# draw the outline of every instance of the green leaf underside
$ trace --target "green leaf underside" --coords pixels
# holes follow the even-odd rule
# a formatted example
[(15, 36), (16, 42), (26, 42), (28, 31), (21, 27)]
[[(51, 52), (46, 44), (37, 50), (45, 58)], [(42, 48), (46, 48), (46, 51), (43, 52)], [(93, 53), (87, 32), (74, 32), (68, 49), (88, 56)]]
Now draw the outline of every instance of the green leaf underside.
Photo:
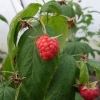
[(44, 12), (52, 13), (61, 14), (62, 12), (60, 5), (55, 1), (50, 1), (46, 3), (41, 7), (41, 12), (40, 10), (41, 13)]
[(2, 15), (0, 13), (0, 20), (4, 21), (4, 22), (8, 23), (7, 19)]
[[(21, 25), (20, 27), (19, 30), (16, 31), (16, 28), (20, 26), (17, 26), (17, 25), (20, 19), (24, 18), (24, 17), (29, 17), (29, 16), (31, 17), (34, 16), (37, 12), (39, 10), (39, 7), (41, 6), (40, 4), (37, 3), (32, 3), (22, 11), (18, 13), (13, 19), (10, 25), (10, 29), (8, 35), (7, 41), (8, 41), (8, 52), (11, 58), (12, 57), (12, 51), (13, 51), (15, 45), (14, 45), (14, 36), (15, 36), (15, 34), (18, 34), (19, 31), (21, 27)], [(16, 35), (16, 36), (18, 36)], [(17, 27), (16, 26), (17, 26)]]
[[(65, 54), (66, 55), (62, 55), (61, 57), (59, 66), (54, 76), (52, 82), (51, 80), (50, 88), (49, 86), (48, 91), (44, 99), (45, 100), (65, 100), (68, 98), (71, 98), (69, 94), (71, 91), (74, 91), (72, 90), (71, 89), (73, 84), (74, 84), (76, 69), (76, 64), (74, 58), (71, 56), (69, 56)], [(71, 99), (68, 99), (69, 100)]]
[(88, 70), (87, 66), (85, 62), (81, 61), (80, 63), (79, 70), (80, 68), (80, 73), (79, 78), (80, 84), (84, 84), (88, 82), (89, 81), (89, 77)]
[[(18, 45), (19, 49), (18, 52), (17, 61), (18, 69), (20, 77), (26, 77), (23, 82), (24, 88), (25, 86), (27, 93), (29, 99), (30, 97), (30, 100), (42, 100), (46, 92), (53, 75), (57, 67), (58, 59), (57, 55), (53, 60), (51, 60), (45, 61), (41, 59), (38, 52), (35, 44), (36, 40), (37, 39), (32, 39), (28, 37), (30, 36), (34, 36), (43, 35), (42, 30), (42, 29), (40, 30), (38, 26), (36, 29), (39, 32), (37, 33), (33, 30), (35, 29), (29, 30), (27, 30), (22, 36), (19, 42), (19, 47)], [(50, 32), (52, 31), (48, 31), (48, 34), (52, 34)]]
[(70, 17), (70, 18), (75, 17), (75, 12), (73, 8), (67, 5), (63, 5), (61, 6), (62, 8), (62, 15), (64, 15)]
[[(60, 48), (60, 50), (62, 52), (63, 51), (63, 47), (64, 47), (66, 41), (66, 39), (68, 35), (68, 27), (67, 27), (67, 22), (66, 22), (66, 19), (60, 16), (53, 16), (49, 19), (48, 24), (52, 29), (55, 35), (55, 36), (61, 35), (60, 37), (57, 38), (59, 42), (59, 48)], [(62, 35), (61, 34), (62, 34)]]
[(14, 89), (10, 87), (6, 87), (8, 86), (4, 87), (0, 87), (0, 100), (14, 100), (15, 96), (15, 89)]
[(100, 63), (96, 61), (92, 60), (88, 60), (88, 64), (90, 64), (95, 70), (97, 76), (100, 81)]

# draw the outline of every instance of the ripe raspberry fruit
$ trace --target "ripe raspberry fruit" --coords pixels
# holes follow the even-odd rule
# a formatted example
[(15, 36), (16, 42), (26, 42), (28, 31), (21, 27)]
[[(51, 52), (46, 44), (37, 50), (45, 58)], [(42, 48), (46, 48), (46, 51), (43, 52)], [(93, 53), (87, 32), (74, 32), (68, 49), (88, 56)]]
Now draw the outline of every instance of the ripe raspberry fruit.
[(59, 49), (58, 45), (58, 41), (57, 40), (46, 35), (44, 36), (42, 36), (39, 38), (38, 39), (36, 42), (36, 47), (37, 45), (38, 51), (39, 53), (42, 58), (42, 59), (46, 60), (50, 60), (54, 58), (58, 52), (58, 47)]
[(85, 99), (83, 100), (93, 100), (99, 96), (99, 89), (96, 85), (94, 88), (95, 89), (89, 88), (84, 88), (85, 84), (84, 86), (80, 85), (82, 86), (79, 86), (79, 91), (80, 95)]

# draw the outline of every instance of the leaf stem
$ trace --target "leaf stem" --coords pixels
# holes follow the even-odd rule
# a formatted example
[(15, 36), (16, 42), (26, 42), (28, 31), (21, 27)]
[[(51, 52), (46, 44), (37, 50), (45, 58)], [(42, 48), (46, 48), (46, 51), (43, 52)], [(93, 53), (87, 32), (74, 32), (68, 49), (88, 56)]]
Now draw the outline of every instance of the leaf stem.
[(71, 55), (74, 56), (81, 56), (81, 54), (74, 54), (76, 55)]
[(14, 72), (6, 71), (0, 71), (4, 73), (9, 73), (14, 74)]
[(27, 20), (27, 24), (28, 23), (33, 20), (36, 20), (42, 25), (43, 29), (44, 35), (47, 35), (45, 26), (43, 22), (41, 22), (43, 21), (36, 18), (29, 18), (31, 19)]

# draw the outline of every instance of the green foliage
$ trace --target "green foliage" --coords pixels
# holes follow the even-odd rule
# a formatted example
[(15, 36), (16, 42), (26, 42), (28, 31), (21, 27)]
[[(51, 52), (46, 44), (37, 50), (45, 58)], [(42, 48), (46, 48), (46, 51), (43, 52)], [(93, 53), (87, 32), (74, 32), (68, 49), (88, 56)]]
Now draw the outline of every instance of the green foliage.
[(75, 11), (78, 16), (79, 19), (82, 14), (82, 10), (80, 5), (74, 2), (75, 3), (73, 3), (75, 7)]
[[(51, 78), (55, 71), (57, 67), (58, 59), (56, 56), (55, 59), (50, 61), (45, 61), (41, 59), (38, 53), (35, 43), (36, 39), (30, 39), (29, 36), (33, 36), (33, 37), (37, 36), (37, 34), (34, 30), (34, 29), (31, 30), (27, 30), (22, 36), (19, 42), (18, 48), (19, 48), (18, 52), (17, 61), (18, 68), (20, 77), (26, 77), (25, 80), (24, 82), (23, 80), (23, 83), (27, 91), (27, 94), (29, 98), (32, 98), (38, 100), (42, 100), (44, 96), (49, 84), (50, 84)], [(37, 32), (39, 33), (40, 34), (42, 30), (41, 30)], [(39, 27), (35, 28), (38, 30), (39, 30)]]
[(75, 17), (75, 12), (73, 8), (67, 5), (63, 5), (61, 6), (62, 8), (62, 15), (68, 16), (70, 18)]
[[(12, 71), (13, 70), (11, 65), (11, 61), (9, 56), (8, 54), (2, 64), (2, 70), (5, 71)], [(11, 74), (12, 73), (3, 73), (3, 74), (6, 79), (8, 79)]]
[[(15, 96), (15, 94), (16, 90), (12, 88), (7, 86), (9, 83), (7, 82), (9, 81), (0, 83), (0, 99), (3, 100), (14, 100)], [(2, 84), (2, 85), (1, 86), (1, 84)]]
[[(62, 100), (60, 99), (66, 100), (66, 98), (70, 98), (71, 98), (71, 94), (70, 96), (69, 93), (74, 91), (75, 94), (75, 92), (72, 88), (73, 83), (74, 85), (74, 80), (76, 76), (76, 69), (77, 69), (75, 60), (74, 59), (72, 56), (69, 56), (65, 54), (61, 56), (60, 59), (60, 63), (58, 68), (54, 76), (54, 78), (53, 78), (47, 93), (45, 99), (43, 100)], [(72, 99), (68, 99), (70, 100)]]
[(66, 20), (64, 17), (60, 16), (53, 16), (49, 19), (48, 23), (49, 25), (52, 29), (55, 35), (55, 36), (62, 35), (57, 38), (59, 42), (60, 47), (59, 45), (60, 48), (61, 53), (63, 50), (64, 44), (65, 46), (66, 39), (68, 35), (68, 29), (67, 25)]
[(100, 63), (96, 61), (92, 60), (88, 60), (88, 62), (95, 70), (97, 76), (100, 81)]
[[(17, 31), (16, 28), (19, 26), (17, 26), (19, 22), (19, 20), (24, 18), (27, 17), (32, 17), (33, 16), (38, 12), (39, 8), (41, 5), (37, 3), (33, 3), (35, 4), (31, 4), (26, 8), (22, 11), (17, 14), (13, 19), (10, 25), (10, 30), (9, 31), (7, 41), (8, 39), (8, 49), (9, 55), (11, 59), (12, 62), (12, 52), (15, 46), (15, 41), (14, 43), (15, 39), (14, 41), (15, 38), (15, 36), (14, 38), (15, 34), (19, 34), (18, 33), (21, 28), (21, 25), (20, 27)], [(16, 36), (17, 36), (18, 35), (16, 35)]]
[(8, 23), (7, 19), (2, 15), (0, 13), (0, 20), (4, 21), (4, 22)]
[[(65, 47), (63, 53), (66, 53), (70, 55), (81, 54), (87, 54), (88, 56), (89, 52), (93, 57), (94, 55), (92, 48), (88, 45), (88, 44), (80, 42), (67, 42)], [(76, 57), (76, 59), (79, 59), (81, 57), (79, 56), (80, 57)], [(87, 49), (86, 50), (86, 48), (87, 48)]]
[[(92, 15), (90, 13), (86, 14), (84, 14), (82, 9), (80, 5), (74, 2), (70, 1), (65, 4), (61, 5), (56, 1), (53, 0), (43, 4), (43, 5), (37, 3), (33, 3), (17, 14), (16, 15), (13, 19), (10, 25), (10, 29), (8, 35), (8, 54), (2, 65), (2, 70), (1, 68), (0, 72), (5, 80), (5, 81), (0, 82), (0, 100), (83, 100), (80, 96), (76, 91), (77, 89), (73, 86), (77, 85), (75, 84), (79, 85), (87, 83), (89, 79), (89, 76), (88, 69), (92, 71), (91, 68), (95, 71), (98, 78), (100, 81), (100, 64), (97, 62), (93, 60), (88, 60), (83, 56), (84, 61), (80, 61), (80, 57), (82, 59), (82, 54), (88, 57), (89, 53), (90, 54), (94, 57), (95, 57), (94, 51), (98, 52), (99, 55), (99, 51), (97, 50), (92, 49), (86, 42), (88, 42), (87, 36), (91, 37), (95, 35), (95, 33), (90, 31), (88, 31), (88, 26), (92, 23), (93, 19)], [(38, 37), (45, 35), (45, 34), (51, 37), (52, 38), (56, 38), (59, 44), (59, 50), (57, 55), (51, 60), (43, 60), (40, 56), (36, 46), (36, 41)], [(86, 36), (78, 38), (79, 37), (75, 37), (79, 29), (82, 29), (85, 33), (86, 31)], [(17, 36), (20, 30), (20, 29), (24, 30), (22, 28), (26, 28), (25, 30), (18, 40)], [(78, 21), (74, 19), (78, 14)], [(69, 27), (69, 25), (68, 21), (72, 23), (71, 27)], [(6, 20), (5, 19), (1, 17), (2, 20), (6, 22)], [(84, 23), (84, 26), (80, 26), (81, 23)], [(75, 81), (80, 81), (80, 84)], [(85, 41), (84, 44), (81, 40)], [(38, 14), (40, 16), (34, 16)], [(22, 19), (21, 22), (18, 20)], [(28, 30), (26, 27), (30, 28)], [(86, 9), (88, 8), (84, 8), (84, 10)], [(93, 12), (95, 11), (90, 11)]]
[(80, 63), (79, 61), (79, 67), (80, 71), (79, 80), (80, 84), (84, 84), (88, 82), (89, 81), (89, 77), (88, 70), (87, 66), (85, 62), (81, 61)]
[(55, 1), (50, 1), (46, 3), (41, 7), (41, 12), (40, 10), (41, 13), (44, 12), (50, 13), (61, 14), (62, 12), (60, 5)]
[(80, 95), (80, 94), (76, 92), (75, 99), (76, 100), (84, 100)]

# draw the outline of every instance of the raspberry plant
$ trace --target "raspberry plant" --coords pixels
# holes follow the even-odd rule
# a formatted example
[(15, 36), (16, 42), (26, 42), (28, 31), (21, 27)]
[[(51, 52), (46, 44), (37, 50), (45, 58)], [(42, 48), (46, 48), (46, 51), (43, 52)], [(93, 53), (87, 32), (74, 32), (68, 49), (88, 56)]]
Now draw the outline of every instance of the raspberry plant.
[[(80, 5), (76, 3), (71, 1), (67, 2), (63, 1), (50, 1), (42, 5), (38, 3), (33, 3), (17, 14), (13, 19), (10, 25), (10, 29), (9, 31), (7, 41), (8, 39), (8, 54), (2, 65), (1, 75), (0, 90), (0, 100), (84, 100), (80, 97), (78, 89), (80, 85), (86, 84), (90, 82), (89, 75), (89, 67), (94, 68), (95, 71), (99, 81), (100, 77), (100, 63), (96, 61), (88, 59), (88, 55), (90, 54), (94, 55), (92, 48), (87, 44), (82, 42), (74, 41), (71, 37), (69, 30), (75, 28), (75, 16), (78, 16), (79, 19), (82, 14), (83, 14)], [(23, 29), (23, 34), (18, 39), (18, 35)], [(97, 84), (93, 85), (95, 88)], [(37, 14), (40, 16), (35, 16)], [(45, 45), (46, 43), (46, 47), (44, 47)], [(97, 82), (93, 82), (91, 83), (95, 83)], [(49, 45), (52, 44), (52, 46)], [(70, 25), (67, 24), (72, 24)], [(48, 49), (46, 48), (49, 47)], [(40, 50), (43, 49), (42, 51)], [(49, 53), (47, 52), (50, 51)]]

